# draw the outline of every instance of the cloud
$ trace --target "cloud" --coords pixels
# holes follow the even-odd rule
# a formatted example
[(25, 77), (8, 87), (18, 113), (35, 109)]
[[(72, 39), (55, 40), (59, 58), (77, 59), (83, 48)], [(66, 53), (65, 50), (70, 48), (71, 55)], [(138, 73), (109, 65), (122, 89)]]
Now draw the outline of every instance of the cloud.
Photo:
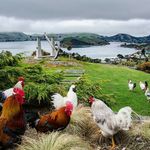
[(43, 32), (52, 33), (61, 33), (80, 32), (90, 32), (99, 34), (104, 35), (113, 35), (119, 33), (125, 33), (137, 36), (149, 35), (150, 27), (150, 20), (142, 19), (119, 20), (96, 19), (92, 19), (64, 20), (32, 20), (20, 19), (12, 17), (10, 17), (0, 16), (0, 22), (1, 22), (0, 26), (0, 30), (1, 32), (14, 31), (18, 31), (28, 33), (45, 33)]
[(1, 0), (0, 7), (0, 14), (4, 16), (11, 17), (26, 19), (36, 20), (55, 19), (69, 20), (71, 19), (75, 20), (82, 19), (97, 19), (104, 18), (102, 19), (123, 20), (127, 20), (135, 18), (148, 19), (150, 19), (150, 10), (149, 8), (150, 4), (150, 0)]
[(150, 4), (150, 0), (1, 0), (0, 9), (0, 31), (19, 31), (29, 33), (41, 33), (45, 32), (52, 33), (57, 33), (80, 32), (91, 32), (100, 34), (105, 35), (112, 35), (118, 33), (126, 33), (139, 36), (140, 35), (148, 35), (150, 30), (150, 10), (149, 8)]

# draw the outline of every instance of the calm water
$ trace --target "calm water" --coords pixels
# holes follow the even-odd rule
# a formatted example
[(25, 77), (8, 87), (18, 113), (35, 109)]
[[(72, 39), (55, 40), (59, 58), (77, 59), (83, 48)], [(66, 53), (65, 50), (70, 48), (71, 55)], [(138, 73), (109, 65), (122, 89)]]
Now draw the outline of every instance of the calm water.
[[(74, 53), (79, 53), (81, 55), (85, 55), (92, 58), (102, 58), (100, 59), (116, 57), (118, 55), (116, 54), (121, 54), (125, 55), (133, 53), (136, 51), (135, 49), (127, 48), (120, 47), (120, 44), (122, 43), (115, 42), (111, 42), (111, 44), (110, 45), (102, 46), (95, 46), (83, 48), (74, 48), (70, 51), (69, 52), (71, 53), (76, 52)], [(0, 51), (4, 50), (8, 50), (12, 52), (14, 55), (21, 52), (25, 53), (25, 55), (30, 56), (32, 52), (36, 50), (37, 42), (35, 41), (25, 41), (23, 42), (0, 42)], [(43, 49), (48, 52), (49, 50), (49, 53), (51, 49), (47, 41), (43, 41), (41, 42), (42, 46), (42, 50)], [(62, 49), (64, 50), (68, 52), (66, 49)]]

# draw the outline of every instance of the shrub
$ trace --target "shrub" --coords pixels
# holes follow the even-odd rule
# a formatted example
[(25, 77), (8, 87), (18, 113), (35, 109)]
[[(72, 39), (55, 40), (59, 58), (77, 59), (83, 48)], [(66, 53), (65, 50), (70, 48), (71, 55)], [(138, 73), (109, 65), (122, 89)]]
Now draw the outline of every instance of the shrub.
[(51, 97), (55, 92), (59, 92), (62, 93), (61, 90), (65, 88), (59, 88), (60, 86), (59, 84), (63, 77), (62, 73), (56, 73), (50, 74), (46, 73), (40, 65), (32, 65), (34, 66), (27, 67), (24, 69), (26, 81), (25, 88), (26, 97), (27, 103), (31, 104), (32, 105), (38, 106), (39, 105), (48, 105), (48, 107), (51, 103)]
[(129, 60), (125, 62), (121, 62), (121, 66), (122, 65), (133, 67), (137, 65), (137, 62)]
[[(51, 104), (51, 95), (57, 92), (63, 93), (65, 91), (63, 86), (59, 85), (60, 81), (64, 78), (63, 77), (62, 73), (57, 73), (49, 74), (45, 72), (41, 66), (37, 65), (35, 65), (28, 67), (24, 68), (18, 67), (8, 67), (8, 66), (2, 69), (0, 69), (0, 82), (1, 80), (0, 89), (3, 90), (13, 87), (17, 82), (19, 76), (23, 76), (25, 79), (25, 94), (27, 102), (27, 104), (31, 104), (37, 106), (42, 105), (46, 106)], [(5, 82), (4, 80), (5, 78)]]
[(3, 90), (11, 87), (14, 86), (14, 85), (17, 81), (19, 76), (24, 76), (24, 73), (22, 69), (14, 67), (5, 67), (5, 69), (0, 69), (0, 84), (1, 82), (0, 87), (0, 89)]
[(55, 73), (51, 74), (51, 75), (45, 72), (44, 72), (43, 68), (39, 65), (33, 65), (35, 66), (26, 67), (25, 69), (26, 77), (27, 81), (32, 82), (41, 83), (45, 83), (49, 84), (58, 83), (63, 79), (63, 76), (61, 72), (59, 73)]
[(14, 66), (18, 65), (19, 62), (22, 58), (22, 54), (18, 54), (14, 56), (13, 56), (11, 52), (8, 51), (4, 52), (6, 51), (2, 51), (0, 54), (0, 67), (2, 68), (6, 66)]
[(143, 63), (139, 65), (138, 65), (137, 69), (145, 72), (150, 73), (150, 62), (147, 62)]
[(51, 96), (55, 93), (57, 92), (63, 95), (64, 95), (64, 91), (65, 91), (63, 86), (62, 85), (54, 84), (41, 84), (30, 82), (32, 83), (27, 83), (26, 87), (25, 85), (25, 89), (27, 104), (28, 104), (36, 106), (48, 106), (48, 108), (51, 104)]
[(107, 95), (102, 93), (101, 87), (99, 83), (94, 83), (90, 82), (87, 78), (86, 80), (86, 77), (82, 77), (78, 83), (77, 84), (77, 92), (78, 98), (81, 102), (82, 103), (86, 104), (84, 105), (89, 105), (89, 104), (88, 100), (90, 96), (94, 96), (96, 98), (100, 99), (106, 103), (106, 104), (110, 106), (110, 105), (114, 104), (115, 100), (114, 101), (113, 95)]
[(93, 59), (89, 57), (88, 57), (85, 55), (82, 56), (77, 53), (70, 53), (70, 54), (62, 50), (59, 51), (59, 56), (68, 57), (74, 58), (74, 59), (87, 62), (97, 63), (101, 63), (101, 59)]
[(43, 70), (41, 66), (39, 65), (35, 65), (31, 66), (25, 68), (25, 73), (29, 74), (33, 74), (33, 75), (37, 74), (41, 74)]

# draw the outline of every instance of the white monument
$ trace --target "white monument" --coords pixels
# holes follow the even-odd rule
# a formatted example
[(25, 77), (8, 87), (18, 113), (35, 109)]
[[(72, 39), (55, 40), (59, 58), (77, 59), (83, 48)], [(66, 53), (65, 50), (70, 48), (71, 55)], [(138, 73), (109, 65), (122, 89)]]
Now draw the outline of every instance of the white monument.
[(37, 38), (37, 45), (36, 49), (37, 49), (36, 53), (36, 57), (34, 58), (38, 59), (42, 57), (41, 44), (40, 38), (38, 36)]
[(50, 45), (51, 48), (50, 55), (46, 56), (42, 56), (41, 43), (39, 36), (37, 39), (37, 46), (36, 57), (34, 58), (39, 59), (45, 57), (50, 57), (56, 59), (58, 55), (58, 53), (60, 49), (60, 41), (54, 41), (53, 37), (52, 39), (51, 37), (51, 41), (46, 34), (45, 32), (44, 34), (46, 39)]

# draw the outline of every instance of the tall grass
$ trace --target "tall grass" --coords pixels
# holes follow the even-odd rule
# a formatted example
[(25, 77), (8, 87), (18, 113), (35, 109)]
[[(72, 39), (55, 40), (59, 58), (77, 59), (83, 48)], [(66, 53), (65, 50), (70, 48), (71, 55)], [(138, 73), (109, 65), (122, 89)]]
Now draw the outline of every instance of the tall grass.
[(45, 134), (40, 135), (38, 139), (37, 140), (26, 137), (24, 137), (24, 142), (20, 147), (19, 145), (18, 150), (92, 150), (92, 149), (89, 144), (85, 142), (80, 138), (76, 136), (72, 135), (66, 133), (62, 134), (58, 132), (54, 132), (56, 133), (51, 133), (48, 135), (43, 135)]
[(98, 143), (99, 140), (102, 136), (100, 132), (100, 130), (97, 125), (93, 122), (93, 120), (91, 116), (90, 109), (89, 107), (80, 107), (82, 108), (77, 108), (73, 113), (71, 117), (71, 121), (69, 125), (66, 129), (66, 132), (72, 134), (76, 135), (87, 141), (92, 144), (93, 143)]
[[(90, 108), (86, 107), (83, 107), (76, 109), (72, 115), (70, 124), (69, 125), (66, 129), (65, 132), (70, 133), (68, 134), (76, 135), (80, 137), (86, 141), (91, 145), (96, 148), (99, 147), (100, 150), (109, 149), (111, 145), (111, 136), (110, 138), (106, 138), (102, 136), (100, 128), (99, 128), (93, 120), (91, 115)], [(144, 148), (146, 150), (147, 147), (150, 146), (150, 140), (149, 142), (150, 137), (149, 132), (150, 134), (150, 124), (140, 124), (140, 129), (137, 124), (134, 124), (133, 129), (130, 131), (125, 132), (123, 131), (118, 132), (114, 137), (117, 145), (117, 149), (120, 150), (120, 149), (125, 148), (128, 150), (135, 150), (140, 149), (140, 147)], [(140, 142), (138, 141), (139, 139), (140, 141)], [(138, 133), (137, 131), (138, 129)]]
[[(23, 142), (21, 146), (19, 146), (18, 150), (106, 150), (110, 149), (111, 145), (111, 138), (104, 138), (101, 133), (100, 129), (93, 120), (91, 115), (90, 108), (88, 107), (78, 107), (73, 113), (71, 118), (71, 122), (65, 130), (61, 132), (49, 133), (45, 135), (46, 134), (38, 134), (38, 136), (34, 129), (30, 129), (26, 135), (29, 137), (23, 137)], [(150, 128), (150, 123), (146, 123), (148, 124), (133, 124), (133, 129), (132, 127), (131, 131), (121, 132), (117, 133), (114, 137), (117, 145), (116, 150), (122, 150), (123, 148), (126, 150), (149, 150), (150, 146), (150, 138), (149, 134)]]

